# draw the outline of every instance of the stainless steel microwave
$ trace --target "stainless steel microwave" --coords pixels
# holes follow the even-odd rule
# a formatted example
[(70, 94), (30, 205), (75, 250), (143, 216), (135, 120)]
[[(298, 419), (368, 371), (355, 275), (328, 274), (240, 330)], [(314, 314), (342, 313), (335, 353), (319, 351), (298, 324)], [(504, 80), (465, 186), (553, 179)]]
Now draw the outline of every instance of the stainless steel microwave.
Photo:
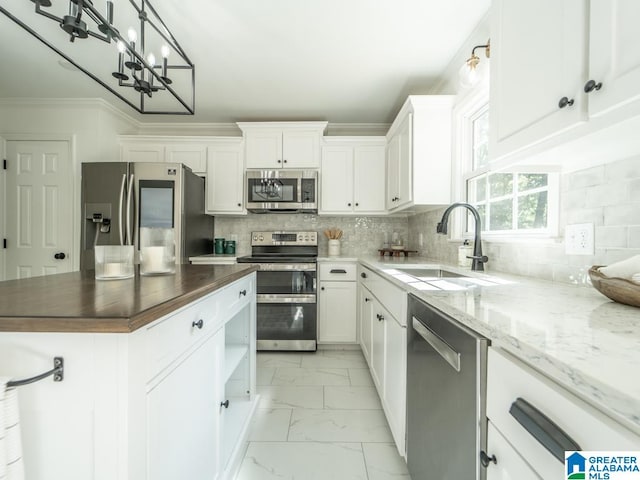
[(258, 213), (279, 212), (283, 213), (292, 212), (303, 212), (316, 213), (318, 206), (318, 172), (313, 170), (246, 170), (246, 207), (248, 211)]

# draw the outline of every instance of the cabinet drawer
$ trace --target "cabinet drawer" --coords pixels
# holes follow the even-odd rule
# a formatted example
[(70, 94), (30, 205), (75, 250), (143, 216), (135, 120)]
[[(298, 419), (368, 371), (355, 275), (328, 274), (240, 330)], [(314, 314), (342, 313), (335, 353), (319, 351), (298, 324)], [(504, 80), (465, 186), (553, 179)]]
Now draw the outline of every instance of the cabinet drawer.
[[(360, 278), (362, 284), (368, 288), (371, 292), (380, 302), (395, 318), (402, 326), (406, 326), (406, 317), (407, 295), (403, 289), (393, 284), (368, 268), (362, 267)], [(363, 273), (366, 277), (361, 277)]]
[(321, 281), (356, 281), (356, 273), (357, 267), (355, 263), (323, 263), (325, 262), (319, 264), (319, 277)]
[(487, 417), (542, 478), (562, 478), (564, 465), (564, 460), (558, 460), (509, 412), (516, 399), (522, 399), (545, 416), (575, 442), (579, 445), (579, 450), (638, 450), (640, 446), (640, 438), (625, 428), (557, 384), (539, 373), (504, 351), (490, 348), (488, 358)]
[(255, 294), (255, 273), (234, 282), (217, 292), (219, 306), (218, 313), (221, 316), (220, 321), (225, 322), (229, 319), (238, 311), (251, 301)]
[(150, 379), (198, 342), (218, 330), (222, 325), (219, 314), (220, 304), (217, 291), (151, 325), (148, 329), (147, 356), (148, 362), (147, 379)]
[(488, 456), (496, 456), (496, 463), (491, 463), (487, 468), (487, 480), (539, 480), (540, 478), (514, 449), (495, 427), (491, 422), (488, 422), (488, 445), (490, 445)]

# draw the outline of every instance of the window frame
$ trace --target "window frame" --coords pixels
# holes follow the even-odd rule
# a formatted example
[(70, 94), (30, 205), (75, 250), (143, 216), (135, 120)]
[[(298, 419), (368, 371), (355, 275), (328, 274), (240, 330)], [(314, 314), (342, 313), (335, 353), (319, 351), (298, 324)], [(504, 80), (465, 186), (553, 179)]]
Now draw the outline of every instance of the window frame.
[[(535, 239), (548, 240), (557, 237), (559, 228), (559, 213), (560, 187), (559, 168), (554, 166), (532, 165), (517, 165), (492, 171), (490, 162), (484, 166), (472, 171), (474, 142), (473, 131), (473, 121), (489, 110), (489, 91), (488, 86), (481, 86), (469, 92), (457, 101), (453, 111), (454, 133), (452, 138), (454, 159), (452, 167), (452, 197), (455, 201), (468, 202), (467, 189), (467, 182), (471, 179), (481, 175), (486, 175), (494, 173), (543, 173), (548, 174), (547, 200), (547, 229), (521, 230), (482, 231), (483, 239), (518, 241)], [(456, 242), (473, 238), (474, 234), (473, 230), (467, 230), (467, 222), (468, 214), (466, 210), (459, 209), (453, 212), (449, 223), (451, 235), (449, 241)], [(518, 211), (514, 211), (515, 219)], [(514, 192), (509, 197), (513, 198)]]

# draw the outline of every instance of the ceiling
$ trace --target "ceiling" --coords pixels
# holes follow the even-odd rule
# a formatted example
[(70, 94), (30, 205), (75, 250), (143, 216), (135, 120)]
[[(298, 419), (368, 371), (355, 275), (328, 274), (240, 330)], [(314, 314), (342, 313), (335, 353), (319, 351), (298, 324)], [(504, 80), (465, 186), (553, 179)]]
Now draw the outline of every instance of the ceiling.
[[(448, 64), (489, 8), (489, 0), (155, 0), (154, 7), (196, 67), (196, 116), (141, 116), (83, 73), (66, 69), (59, 64), (61, 58), (5, 16), (0, 13), (0, 57), (3, 73), (0, 77), (0, 97), (57, 98), (78, 98), (101, 97), (135, 118), (149, 122), (225, 122), (271, 120), (325, 120), (336, 123), (390, 123), (407, 95), (428, 93), (437, 82)], [(65, 47), (89, 51), (101, 42), (91, 38), (70, 44), (55, 23), (32, 12), (34, 3), (24, 0), (3, 0), (3, 7), (26, 22), (40, 17), (44, 36), (65, 42)], [(117, 54), (112, 45), (88, 54), (82, 65), (91, 70), (114, 70)], [(126, 0), (114, 0), (115, 10), (119, 9)], [(67, 4), (67, 0), (53, 0), (54, 4)], [(96, 8), (105, 0), (93, 0)]]

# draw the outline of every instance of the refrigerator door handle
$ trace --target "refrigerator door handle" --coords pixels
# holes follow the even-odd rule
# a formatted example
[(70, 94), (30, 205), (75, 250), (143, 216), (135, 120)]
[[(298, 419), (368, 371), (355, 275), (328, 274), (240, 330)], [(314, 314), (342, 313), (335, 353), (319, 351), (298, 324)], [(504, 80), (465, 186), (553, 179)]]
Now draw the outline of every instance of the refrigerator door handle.
[(132, 234), (131, 215), (132, 202), (132, 198), (134, 187), (134, 174), (130, 174), (129, 188), (127, 198), (126, 214), (127, 216), (126, 222), (127, 234), (127, 240), (128, 244), (133, 245), (134, 243)]
[(120, 245), (124, 245), (124, 239), (123, 212), (123, 208), (125, 193), (126, 179), (127, 175), (123, 173), (122, 179), (119, 198), (119, 208), (118, 212), (119, 226), (119, 233)]

